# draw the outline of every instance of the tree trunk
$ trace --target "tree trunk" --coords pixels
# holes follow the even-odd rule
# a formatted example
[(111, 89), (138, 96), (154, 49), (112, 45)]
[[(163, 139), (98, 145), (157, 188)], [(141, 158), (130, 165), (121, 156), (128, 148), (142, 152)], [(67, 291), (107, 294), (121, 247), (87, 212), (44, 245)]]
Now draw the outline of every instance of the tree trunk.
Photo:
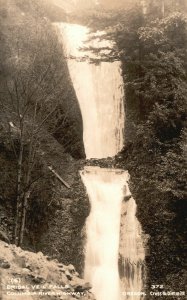
[(23, 207), (21, 219), (21, 225), (19, 239), (19, 244), (20, 246), (23, 242), (24, 233), (25, 227), (26, 215), (28, 203), (28, 200), (30, 196), (30, 190), (28, 190), (25, 194), (23, 201)]
[(23, 142), (21, 137), (20, 148), (20, 149), (18, 161), (17, 180), (17, 189), (16, 206), (16, 213), (15, 226), (14, 241), (17, 246), (19, 242), (19, 234), (21, 214), (21, 205), (22, 207), (21, 198), (21, 182), (22, 172), (23, 154)]
[[(23, 243), (24, 232), (25, 230), (26, 212), (27, 212), (28, 200), (30, 196), (30, 185), (29, 187), (30, 182), (32, 169), (34, 161), (34, 153), (33, 153), (35, 148), (34, 139), (34, 127), (36, 119), (37, 106), (37, 102), (36, 102), (34, 111), (32, 127), (31, 135), (31, 139), (29, 147), (28, 163), (28, 167), (26, 177), (26, 183), (25, 190), (23, 198), (22, 207), (21, 218), (21, 222), (19, 234), (19, 242), (18, 240), (19, 246)], [(37, 142), (36, 140), (35, 142)]]
[[(30, 147), (29, 155), (28, 168), (26, 178), (26, 187), (23, 198), (22, 204), (21, 221), (19, 233), (19, 247), (22, 244), (24, 235), (25, 225), (26, 215), (28, 203), (28, 200), (30, 196), (30, 185), (29, 187), (31, 173), (32, 165), (31, 157), (32, 151)], [(31, 148), (31, 145), (30, 146)]]

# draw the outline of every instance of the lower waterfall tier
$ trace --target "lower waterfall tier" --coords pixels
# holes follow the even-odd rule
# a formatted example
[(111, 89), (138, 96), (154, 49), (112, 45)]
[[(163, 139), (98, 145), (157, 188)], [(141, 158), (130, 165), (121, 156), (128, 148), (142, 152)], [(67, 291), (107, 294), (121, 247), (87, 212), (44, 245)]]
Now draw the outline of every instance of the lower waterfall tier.
[(91, 212), (86, 222), (87, 239), (85, 265), (85, 279), (89, 281), (93, 287), (93, 292), (95, 295), (97, 300), (119, 300), (120, 296), (120, 281), (118, 269), (118, 261), (119, 239), (120, 227), (121, 205), (124, 196), (123, 187), (128, 178), (128, 173), (121, 170), (103, 169), (95, 167), (86, 167), (81, 174), (83, 181), (86, 187), (91, 204)]
[[(136, 211), (136, 206), (135, 202), (131, 197), (128, 185), (129, 173), (126, 171), (115, 169), (107, 169), (96, 167), (87, 167), (81, 172), (81, 176), (87, 191), (91, 204), (91, 211), (86, 223), (87, 242), (86, 245), (85, 270), (85, 279), (89, 281), (93, 287), (93, 292), (98, 300), (116, 300), (125, 299), (122, 295), (123, 290), (133, 290), (141, 292), (142, 284), (136, 281), (141, 279), (139, 268), (128, 269), (126, 262), (123, 266), (124, 270), (121, 282), (118, 266), (121, 237), (127, 236), (124, 240), (126, 244), (121, 254), (124, 262), (133, 259), (134, 262), (139, 261), (137, 250), (139, 241), (137, 237), (139, 234), (139, 230), (138, 222), (135, 215)], [(122, 229), (126, 230), (120, 234), (120, 225), (122, 227), (122, 211), (123, 203), (128, 203), (126, 212), (128, 224)], [(144, 253), (141, 253), (141, 259), (144, 260)], [(130, 228), (130, 233), (133, 236), (128, 235), (128, 228)], [(130, 198), (129, 202), (125, 202), (126, 198)], [(137, 270), (138, 274), (133, 274)]]

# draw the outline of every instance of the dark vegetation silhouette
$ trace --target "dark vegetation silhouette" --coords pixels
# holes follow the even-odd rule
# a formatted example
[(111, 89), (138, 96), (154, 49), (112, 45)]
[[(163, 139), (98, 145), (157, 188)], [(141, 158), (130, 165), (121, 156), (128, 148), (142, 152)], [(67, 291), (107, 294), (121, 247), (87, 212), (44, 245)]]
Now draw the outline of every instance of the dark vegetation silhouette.
[[(31, 196), (38, 183), (39, 185), (44, 175), (42, 169), (40, 158), (43, 154), (43, 145), (46, 139), (50, 140), (49, 136), (54, 136), (63, 146), (63, 152), (70, 151), (72, 156), (79, 157), (84, 156), (84, 152), (82, 142), (82, 127), (80, 113), (79, 109), (69, 76), (61, 44), (59, 43), (57, 35), (50, 22), (42, 15), (43, 11), (38, 3), (30, 1), (17, 1), (2, 1), (0, 15), (1, 30), (0, 34), (1, 40), (0, 66), (1, 70), (0, 98), (1, 116), (1, 142), (7, 147), (8, 151), (12, 152), (12, 156), (15, 160), (15, 171), (13, 184), (15, 191), (15, 201), (16, 205), (14, 239), (16, 245), (22, 245), (25, 228), (26, 216)], [(74, 106), (71, 101), (75, 102)]]

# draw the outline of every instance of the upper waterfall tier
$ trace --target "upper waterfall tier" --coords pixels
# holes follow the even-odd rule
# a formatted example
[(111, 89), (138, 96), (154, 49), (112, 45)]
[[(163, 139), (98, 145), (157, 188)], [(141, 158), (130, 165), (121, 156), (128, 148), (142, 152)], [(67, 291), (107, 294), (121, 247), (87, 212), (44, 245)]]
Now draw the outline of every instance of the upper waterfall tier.
[[(71, 78), (79, 103), (82, 112), (84, 133), (83, 134), (85, 150), (87, 158), (104, 158), (116, 155), (122, 148), (124, 144), (124, 125), (125, 117), (123, 100), (124, 102), (123, 82), (121, 72), (120, 62), (101, 62), (98, 64), (89, 63), (89, 58), (92, 54), (84, 51), (80, 48), (87, 46), (98, 48), (111, 45), (109, 41), (99, 41), (99, 39), (85, 43), (89, 37), (89, 28), (82, 26), (73, 24), (55, 23), (56, 26), (61, 35), (66, 55), (68, 59), (68, 65)], [(81, 60), (85, 55), (87, 55), (87, 59)]]

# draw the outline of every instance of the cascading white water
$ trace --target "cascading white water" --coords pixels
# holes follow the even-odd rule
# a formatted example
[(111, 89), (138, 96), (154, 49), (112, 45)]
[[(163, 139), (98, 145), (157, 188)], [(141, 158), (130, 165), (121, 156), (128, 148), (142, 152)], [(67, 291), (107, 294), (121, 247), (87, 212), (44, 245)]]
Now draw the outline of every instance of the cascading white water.
[[(86, 45), (84, 43), (88, 38), (89, 29), (83, 26), (72, 24), (56, 23), (56, 27), (62, 32), (62, 37), (65, 53), (68, 58), (68, 65), (70, 74), (77, 97), (79, 101), (83, 119), (83, 126), (84, 130), (83, 134), (85, 150), (87, 158), (103, 158), (113, 156), (122, 149), (124, 142), (124, 112), (123, 99), (124, 95), (123, 90), (123, 83), (120, 68), (120, 62), (115, 62), (111, 63), (107, 62), (102, 62), (98, 65), (80, 60), (86, 55), (86, 52), (80, 49)], [(98, 43), (98, 47), (111, 45), (107, 41), (103, 42), (96, 41), (88, 44), (90, 46), (96, 46)]]
[[(127, 203), (121, 200), (130, 194), (127, 181), (129, 176), (127, 171), (112, 169), (106, 169), (95, 167), (86, 167), (80, 172), (83, 181), (86, 187), (91, 204), (91, 212), (86, 223), (87, 240), (85, 252), (85, 279), (89, 281), (92, 285), (96, 300), (115, 300), (128, 299), (128, 295), (124, 297), (122, 291), (129, 291), (140, 292), (142, 288), (142, 268), (139, 267), (140, 261), (144, 260), (144, 250), (141, 238), (141, 228), (136, 217), (136, 204), (132, 197)], [(104, 158), (116, 155), (122, 148), (124, 144), (124, 127), (125, 115), (123, 103), (124, 94), (123, 89), (123, 82), (120, 71), (120, 62), (102, 62), (97, 65), (89, 63), (89, 58), (92, 54), (88, 52), (85, 59), (85, 52), (81, 48), (85, 46), (84, 42), (87, 40), (89, 31), (86, 27), (74, 24), (56, 23), (54, 24), (61, 36), (68, 63), (69, 70), (72, 81), (80, 106), (83, 118), (84, 136), (84, 145), (87, 158)], [(106, 46), (111, 46), (110, 42), (97, 40), (87, 44), (90, 46), (99, 47)], [(118, 263), (118, 259), (119, 253), (122, 259), (121, 267), (124, 269), (119, 278)], [(125, 206), (125, 214), (122, 213)], [(135, 297), (138, 300), (142, 297)], [(134, 265), (131, 269), (132, 261)]]
[[(123, 201), (122, 205), (121, 228), (120, 237), (121, 235), (119, 253), (122, 259), (121, 264), (121, 279), (122, 277), (121, 283), (122, 289), (126, 294), (128, 300), (128, 293), (129, 295), (129, 299), (133, 300), (142, 299), (143, 292), (141, 293), (143, 286), (144, 269), (145, 251), (142, 238), (142, 229), (140, 224), (136, 217), (136, 212), (137, 206), (135, 201), (132, 197), (127, 201)], [(130, 295), (130, 291), (132, 294)]]
[(120, 233), (121, 203), (124, 197), (124, 182), (126, 182), (128, 178), (128, 173), (122, 170), (110, 169), (106, 169), (95, 167), (87, 167), (80, 173), (87, 190), (91, 204), (91, 212), (87, 220), (86, 229), (87, 227), (87, 239), (88, 241), (86, 250), (85, 265), (85, 277), (93, 286), (93, 290), (97, 300), (120, 300), (120, 281), (118, 269), (119, 231)]

